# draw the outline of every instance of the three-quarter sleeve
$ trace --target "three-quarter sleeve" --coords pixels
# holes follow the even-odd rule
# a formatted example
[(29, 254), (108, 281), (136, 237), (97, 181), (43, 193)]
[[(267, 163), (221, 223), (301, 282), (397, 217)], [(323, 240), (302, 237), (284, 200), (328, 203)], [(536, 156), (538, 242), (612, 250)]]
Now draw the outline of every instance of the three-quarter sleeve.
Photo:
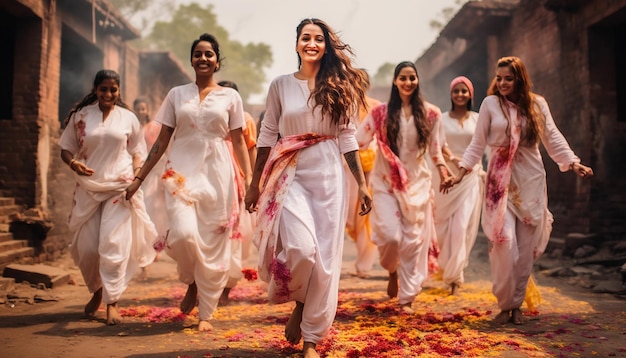
[(430, 155), (432, 160), (435, 165), (445, 165), (441, 149), (443, 144), (445, 141), (445, 134), (442, 133), (443, 129), (441, 126), (441, 112), (438, 107), (433, 106), (429, 106), (427, 109), (427, 117), (429, 122), (431, 126), (431, 133), (428, 140), (429, 150)]
[(571, 163), (580, 163), (580, 160), (571, 149), (567, 141), (557, 127), (552, 116), (546, 100), (543, 97), (537, 96), (535, 100), (545, 118), (545, 126), (541, 138), (543, 144), (547, 152), (552, 159), (559, 167), (562, 172), (569, 171)]
[(487, 145), (487, 141), (489, 133), (492, 115), (492, 110), (500, 110), (497, 101), (499, 100), (494, 96), (489, 96), (484, 99), (480, 108), (476, 128), (469, 146), (466, 148), (459, 166), (469, 171), (477, 164), (481, 161), (484, 152)]
[(349, 123), (339, 125), (338, 141), (339, 151), (343, 154), (360, 149), (355, 136), (356, 130), (356, 126), (355, 124), (358, 119), (358, 113), (355, 114)]
[(270, 85), (266, 102), (266, 107), (265, 112), (257, 141), (257, 147), (273, 147), (276, 143), (278, 139), (279, 129), (279, 121), (282, 111), (278, 86), (275, 79)]

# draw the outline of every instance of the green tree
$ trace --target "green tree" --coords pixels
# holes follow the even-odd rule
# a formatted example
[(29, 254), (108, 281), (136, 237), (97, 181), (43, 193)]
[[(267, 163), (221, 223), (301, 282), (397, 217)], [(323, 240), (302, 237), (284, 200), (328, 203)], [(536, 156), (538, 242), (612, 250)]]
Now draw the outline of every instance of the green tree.
[(436, 19), (431, 20), (429, 26), (434, 30), (441, 31), (446, 25), (455, 15), (461, 6), (469, 0), (455, 0), (454, 6), (450, 7), (446, 7), (441, 10)]
[(376, 73), (373, 77), (371, 81), (373, 86), (390, 86), (393, 80), (393, 72), (396, 65), (390, 62), (386, 62), (378, 68)]
[[(218, 39), (223, 60), (222, 66), (216, 76), (218, 80), (228, 80), (236, 82), (241, 96), (245, 102), (251, 94), (260, 93), (263, 89), (263, 84), (266, 80), (265, 70), (270, 67), (273, 61), (271, 49), (266, 43), (252, 43), (244, 44), (235, 40), (231, 40), (228, 31), (218, 23), (217, 16), (213, 9), (213, 5), (209, 4), (204, 7), (196, 3), (181, 5), (176, 9), (172, 2), (157, 2), (156, 6), (161, 6), (161, 14), (165, 12), (173, 15), (168, 19), (154, 22), (149, 33), (136, 42), (138, 48), (148, 50), (169, 51), (185, 65), (193, 76), (193, 70), (190, 65), (190, 47), (193, 41), (204, 33), (210, 33)], [(154, 3), (143, 0), (112, 0), (112, 3), (120, 3), (120, 11), (126, 9), (135, 15), (139, 12), (149, 13), (150, 8)], [(143, 23), (147, 21), (144, 16)]]

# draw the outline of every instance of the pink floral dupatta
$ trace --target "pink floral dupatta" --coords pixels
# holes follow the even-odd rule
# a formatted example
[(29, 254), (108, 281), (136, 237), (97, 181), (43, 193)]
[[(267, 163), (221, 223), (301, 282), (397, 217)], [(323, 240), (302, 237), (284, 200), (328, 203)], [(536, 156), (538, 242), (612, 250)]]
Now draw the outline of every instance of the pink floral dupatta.
[(272, 150), (264, 169), (260, 182), (261, 195), (259, 199), (260, 204), (257, 213), (257, 222), (254, 243), (258, 248), (260, 260), (258, 266), (260, 278), (266, 282), (270, 282), (278, 235), (278, 228), (282, 206), (286, 194), (294, 177), (299, 151), (312, 145), (336, 137), (311, 133), (283, 137)]
[(510, 125), (510, 141), (508, 147), (498, 147), (491, 151), (489, 161), (485, 188), (486, 194), (482, 223), (483, 229), (492, 243), (501, 243), (509, 239), (503, 233), (504, 223), (506, 215), (510, 182), (514, 158), (520, 143), (521, 127), (521, 122), (516, 105), (509, 101), (504, 100), (503, 104), (509, 112), (504, 115), (508, 117)]
[(381, 153), (390, 166), (390, 183), (394, 191), (401, 192), (406, 192), (408, 180), (407, 172), (398, 156), (393, 152), (389, 146), (387, 137), (385, 134), (385, 129), (384, 125), (387, 112), (387, 104), (382, 104), (372, 109), (372, 117), (374, 121), (378, 145)]

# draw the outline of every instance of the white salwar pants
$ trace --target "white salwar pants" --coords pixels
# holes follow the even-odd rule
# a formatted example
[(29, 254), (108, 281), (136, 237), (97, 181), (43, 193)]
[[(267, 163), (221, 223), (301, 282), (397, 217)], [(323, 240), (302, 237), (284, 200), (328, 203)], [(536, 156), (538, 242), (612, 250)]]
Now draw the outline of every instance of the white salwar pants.
[(199, 320), (209, 320), (217, 307), (219, 298), (227, 282), (230, 268), (231, 248), (231, 228), (220, 227), (218, 223), (212, 222), (210, 217), (206, 218), (202, 213), (211, 213), (210, 208), (204, 208), (201, 202), (188, 205), (168, 194), (165, 197), (171, 224), (166, 250), (167, 254), (176, 261), (179, 278), (182, 282), (188, 285), (195, 282), (197, 287)]
[[(268, 291), (268, 296), (275, 304), (292, 300), (305, 303), (300, 327), (304, 341), (317, 343), (328, 334), (336, 313), (345, 228), (345, 180), (340, 156), (334, 143), (323, 142), (301, 151), (297, 164), (295, 176), (283, 203), (279, 225), (279, 235), (276, 250), (276, 260), (286, 268), (290, 274), (288, 285), (288, 297), (284, 296), (281, 285), (272, 278)], [(331, 151), (317, 151), (318, 147), (333, 146)]]
[(430, 241), (435, 231), (432, 213), (432, 204), (430, 200), (425, 202), (426, 207), (419, 210), (422, 214), (423, 226), (415, 222), (410, 222), (401, 215), (396, 196), (380, 191), (376, 191), (373, 198), (374, 208), (370, 214), (372, 223), (372, 240), (379, 248), (381, 267), (390, 272), (397, 272), (399, 281), (398, 304), (412, 303), (421, 290), (422, 285), (428, 274), (428, 250), (430, 246)]
[(507, 210), (504, 228), (504, 236), (511, 239), (498, 243), (492, 243), (489, 252), (491, 264), (492, 284), (492, 291), (497, 299), (498, 305), (501, 310), (510, 310), (520, 308), (525, 298), (527, 284), (531, 273), (534, 261), (533, 251), (537, 243), (544, 234), (543, 226), (528, 225), (519, 220), (511, 211)]
[(95, 193), (90, 193), (81, 186), (77, 186), (74, 199), (77, 204), (73, 209), (69, 224), (69, 229), (76, 232), (71, 247), (71, 254), (81, 273), (90, 293), (102, 288), (104, 304), (111, 304), (118, 301), (139, 268), (147, 265), (153, 261), (156, 254), (151, 244), (156, 237), (156, 231), (146, 212), (143, 202), (143, 193), (139, 190), (129, 203), (121, 194), (103, 192)]

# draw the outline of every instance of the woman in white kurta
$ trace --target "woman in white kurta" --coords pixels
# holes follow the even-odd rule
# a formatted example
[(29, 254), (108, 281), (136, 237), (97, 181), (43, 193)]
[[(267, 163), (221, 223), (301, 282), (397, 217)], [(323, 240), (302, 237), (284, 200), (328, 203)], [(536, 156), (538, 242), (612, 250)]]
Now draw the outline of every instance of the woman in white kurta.
[(524, 300), (534, 261), (542, 254), (547, 245), (552, 227), (553, 218), (548, 206), (545, 170), (539, 148), (539, 141), (543, 144), (551, 158), (557, 163), (561, 171), (573, 170), (580, 177), (589, 177), (593, 175), (592, 169), (582, 164), (556, 126), (545, 99), (530, 91), (530, 80), (523, 62), (518, 57), (504, 57), (499, 60), (496, 67), (496, 75), (481, 106), (476, 131), (460, 163), (460, 170), (454, 182), (455, 186), (480, 161), (486, 146), (490, 147), (482, 221), (483, 230), (490, 242), (489, 256), (491, 261), (492, 289), (501, 311), (493, 321), (502, 324), (509, 322), (522, 325), (525, 321), (520, 308)]
[(117, 309), (117, 303), (138, 268), (151, 263), (156, 253), (151, 244), (156, 237), (156, 231), (146, 212), (141, 191), (130, 203), (123, 199), (123, 192), (134, 176), (133, 169), (139, 167), (146, 150), (138, 119), (119, 97), (120, 76), (112, 70), (101, 70), (95, 75), (93, 91), (74, 107), (65, 123), (66, 127), (60, 138), (61, 156), (74, 172), (76, 183), (73, 205), (68, 224), (70, 231), (75, 232), (71, 246), (72, 257), (80, 269), (88, 289), (94, 295), (85, 308), (85, 315), (93, 316), (103, 300), (107, 305), (107, 324), (116, 324), (122, 321)]
[(398, 302), (406, 313), (413, 313), (412, 304), (428, 274), (428, 253), (431, 242), (436, 239), (432, 209), (433, 193), (431, 189), (431, 174), (426, 155), (430, 155), (437, 167), (440, 179), (445, 184), (449, 179), (439, 143), (440, 112), (439, 108), (423, 100), (419, 91), (419, 81), (415, 64), (406, 60), (396, 66), (389, 102), (373, 108), (356, 133), (360, 148), (366, 148), (376, 135), (378, 147), (374, 167), (370, 175), (373, 199), (375, 203), (371, 214), (372, 240), (379, 248), (381, 266), (390, 273), (387, 293), (391, 298), (398, 297)]
[[(436, 191), (435, 195), (434, 216), (438, 242), (440, 250), (438, 261), (440, 267), (443, 272), (443, 280), (450, 288), (451, 294), (455, 294), (458, 287), (462, 285), (464, 281), (463, 271), (468, 265), (470, 252), (476, 239), (479, 225), (484, 186), (482, 162), (478, 162), (461, 184), (446, 194)], [(459, 161), (470, 142), (476, 127), (478, 113), (471, 110), (473, 99), (473, 85), (467, 77), (460, 76), (453, 79), (450, 84), (450, 90), (452, 109), (442, 114), (442, 130), (440, 134), (440, 141), (444, 144), (442, 151), (452, 175), (457, 176)], [(440, 184), (438, 178), (433, 178), (433, 187), (438, 188)]]
[(191, 62), (196, 74), (196, 82), (172, 88), (154, 118), (162, 124), (162, 129), (143, 167), (128, 190), (130, 197), (162, 155), (169, 144), (166, 168), (162, 174), (169, 225), (167, 240), (162, 245), (166, 251), (177, 263), (177, 270), (181, 281), (188, 285), (187, 293), (181, 304), (181, 311), (187, 315), (199, 300), (199, 331), (211, 330), (213, 326), (209, 322), (228, 279), (231, 251), (230, 243), (232, 230), (239, 213), (235, 180), (235, 167), (226, 137), (231, 137), (234, 152), (245, 174), (245, 182), (249, 183), (251, 169), (242, 133), (244, 122), (242, 99), (234, 89), (218, 86), (212, 75), (220, 65), (219, 45), (212, 35), (204, 34), (192, 44)]
[[(363, 173), (357, 157), (358, 147), (354, 136), (357, 105), (364, 102), (364, 90), (358, 84), (362, 83), (362, 73), (353, 67), (345, 52), (346, 48), (326, 23), (318, 19), (305, 19), (297, 27), (297, 50), (300, 66), (296, 73), (279, 76), (270, 85), (264, 118), (257, 143), (258, 155), (252, 183), (246, 197), (246, 205), (249, 210), (256, 211), (258, 202), (256, 243), (259, 249), (259, 276), (270, 283), (268, 296), (273, 303), (296, 301), (296, 305), (286, 326), (285, 335), (289, 342), (296, 344), (304, 338), (303, 351), (305, 357), (317, 357), (316, 344), (328, 334), (336, 313), (345, 224), (346, 197), (342, 153), (359, 185), (363, 215), (370, 211), (370, 200)], [(278, 134), (281, 138), (277, 144)], [(260, 189), (263, 193), (259, 199)]]

